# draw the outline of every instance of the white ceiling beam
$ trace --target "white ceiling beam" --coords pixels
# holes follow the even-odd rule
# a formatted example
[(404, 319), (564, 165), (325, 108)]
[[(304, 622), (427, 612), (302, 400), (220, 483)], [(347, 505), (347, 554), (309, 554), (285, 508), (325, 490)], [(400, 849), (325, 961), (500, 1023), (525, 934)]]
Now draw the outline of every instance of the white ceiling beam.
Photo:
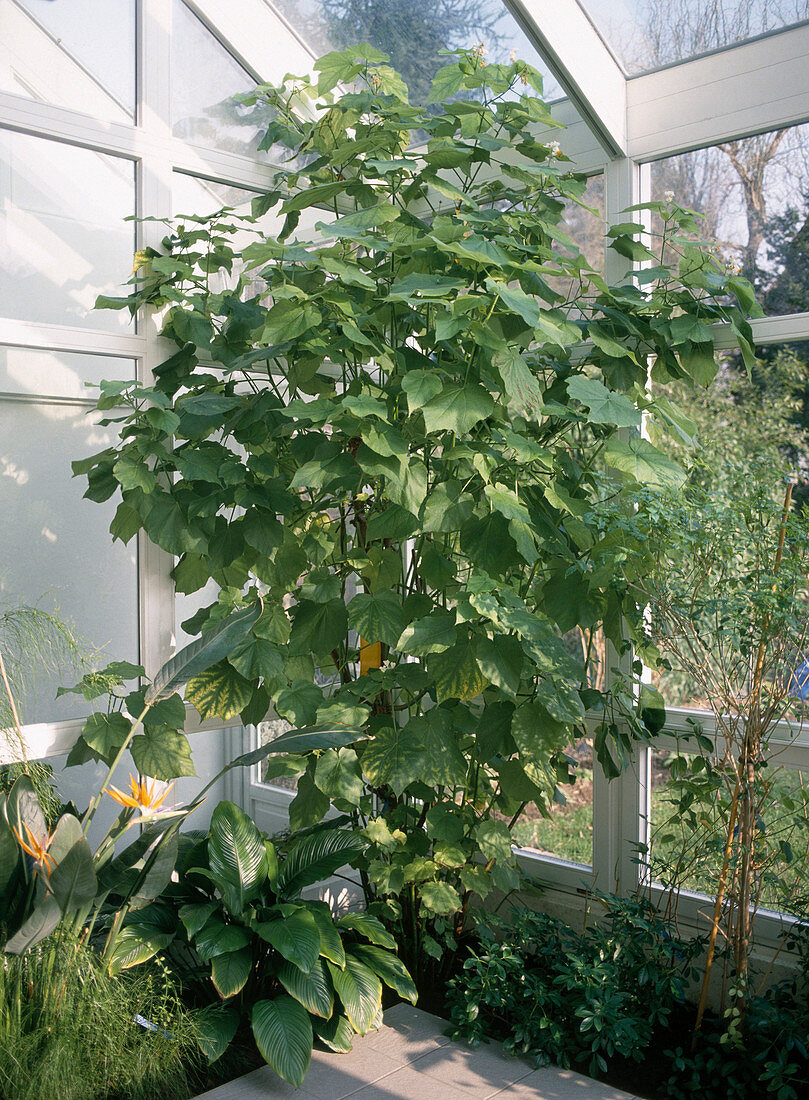
[(576, 0), (507, 0), (507, 5), (529, 37), (535, 44), (574, 105), (612, 156), (625, 155), (627, 146), (627, 80), (619, 65)]
[(801, 26), (630, 79), (627, 84), (628, 155), (635, 159), (651, 160), (724, 140), (788, 126), (809, 119), (809, 26)]

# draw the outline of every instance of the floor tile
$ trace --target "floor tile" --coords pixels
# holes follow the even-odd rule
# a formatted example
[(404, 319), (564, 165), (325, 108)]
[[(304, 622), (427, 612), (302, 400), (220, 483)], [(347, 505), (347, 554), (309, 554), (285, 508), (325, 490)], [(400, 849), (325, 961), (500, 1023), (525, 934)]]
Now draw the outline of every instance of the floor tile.
[(441, 1081), (418, 1072), (416, 1063), (363, 1088), (352, 1096), (352, 1100), (485, 1100), (486, 1092), (473, 1093), (456, 1089)]
[(341, 1055), (319, 1051), (314, 1052), (311, 1064), (304, 1083), (305, 1090), (318, 1100), (342, 1100), (366, 1086), (404, 1067), (406, 1063), (404, 1059), (394, 1057), (389, 1050), (371, 1048), (367, 1037), (355, 1039), (354, 1049), (350, 1053)]
[(552, 1067), (544, 1067), (530, 1073), (527, 1077), (495, 1094), (490, 1100), (635, 1100), (631, 1095), (604, 1083), (598, 1082), (569, 1070), (563, 1070)]
[(297, 1089), (277, 1076), (267, 1065), (246, 1075), (224, 1084), (199, 1096), (195, 1100), (286, 1100), (290, 1098), (297, 1100), (320, 1100), (304, 1087)]
[(419, 1073), (447, 1085), (469, 1097), (493, 1097), (505, 1088), (529, 1076), (533, 1071), (532, 1065), (525, 1061), (506, 1054), (498, 1044), (491, 1044), (474, 1049), (453, 1043), (418, 1060), (413, 1066)]

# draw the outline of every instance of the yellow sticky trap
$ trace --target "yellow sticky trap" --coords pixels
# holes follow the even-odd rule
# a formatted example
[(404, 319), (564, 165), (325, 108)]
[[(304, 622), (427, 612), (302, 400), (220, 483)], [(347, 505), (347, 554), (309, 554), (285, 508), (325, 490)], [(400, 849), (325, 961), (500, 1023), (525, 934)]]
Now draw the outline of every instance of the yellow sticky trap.
[(379, 668), (382, 662), (382, 648), (381, 643), (367, 643), (362, 639), (360, 639), (360, 670), (362, 675), (372, 669)]

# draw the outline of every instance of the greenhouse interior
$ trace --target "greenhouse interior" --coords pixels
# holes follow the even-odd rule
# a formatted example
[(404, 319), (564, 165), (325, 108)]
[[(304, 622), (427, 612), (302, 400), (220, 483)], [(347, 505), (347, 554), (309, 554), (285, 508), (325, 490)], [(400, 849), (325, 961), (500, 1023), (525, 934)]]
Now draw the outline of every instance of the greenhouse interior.
[(809, 0), (0, 0), (0, 1095), (7, 1100), (183, 1100), (299, 1096), (304, 1100), (426, 1100), (809, 1098)]

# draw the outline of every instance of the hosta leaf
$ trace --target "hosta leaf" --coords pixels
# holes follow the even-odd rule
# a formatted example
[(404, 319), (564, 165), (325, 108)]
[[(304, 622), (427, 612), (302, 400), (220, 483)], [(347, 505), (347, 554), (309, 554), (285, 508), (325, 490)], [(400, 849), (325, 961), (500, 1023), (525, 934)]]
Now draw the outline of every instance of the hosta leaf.
[(267, 877), (267, 857), (263, 838), (249, 817), (235, 803), (224, 801), (218, 804), (212, 815), (208, 848), (210, 869), (232, 888), (232, 897), (228, 900), (235, 903), (235, 910), (239, 913), (248, 902), (257, 896)]
[(338, 918), (337, 924), (342, 928), (350, 929), (359, 933), (375, 945), (391, 950), (395, 950), (397, 945), (394, 938), (377, 918), (364, 912), (349, 912)]
[(391, 951), (375, 946), (354, 945), (351, 949), (351, 954), (370, 969), (387, 985), (405, 999), (415, 1004), (418, 999), (418, 991), (408, 971), (396, 955)]
[(201, 960), (207, 962), (221, 955), (236, 952), (248, 946), (250, 942), (250, 937), (244, 927), (236, 924), (226, 924), (218, 917), (207, 921), (194, 938), (194, 946)]
[(222, 998), (226, 999), (238, 993), (245, 985), (252, 969), (252, 953), (248, 946), (237, 951), (220, 954), (213, 958), (212, 965), (212, 980), (215, 987)]
[(257, 1001), (253, 1007), (251, 1017), (252, 1031), (258, 1048), (262, 1056), (277, 1074), (295, 1087), (301, 1086), (310, 1062), (313, 1043), (313, 1033), (310, 1018), (305, 1008), (290, 996), (283, 995), (271, 1000)]
[(239, 714), (249, 703), (253, 694), (253, 685), (239, 673), (226, 661), (220, 661), (189, 681), (185, 693), (186, 700), (194, 705), (203, 720), (215, 716), (225, 720)]
[(317, 923), (311, 912), (304, 909), (298, 909), (289, 915), (255, 925), (255, 929), (261, 938), (272, 945), (284, 959), (293, 964), (306, 974), (312, 971), (320, 955), (320, 937)]
[(214, 1004), (205, 1007), (195, 1014), (194, 1021), (197, 1032), (197, 1043), (210, 1064), (217, 1060), (226, 1050), (238, 1030), (240, 1015), (238, 1010), (234, 1005)]
[(335, 989), (342, 1003), (345, 1013), (355, 1030), (361, 1035), (366, 1034), (374, 1024), (382, 997), (382, 985), (375, 973), (357, 959), (347, 955), (345, 969), (341, 970), (331, 963), (327, 963)]
[(175, 935), (175, 931), (161, 931), (150, 925), (129, 925), (122, 930), (115, 939), (115, 945), (108, 959), (108, 972), (113, 976), (123, 970), (139, 964), (151, 958), (170, 943)]
[(311, 971), (305, 975), (297, 966), (287, 962), (282, 963), (278, 970), (278, 979), (290, 995), (302, 1004), (309, 1012), (326, 1020), (331, 1017), (334, 1005), (333, 984), (325, 963), (320, 958)]
[(301, 838), (291, 849), (279, 872), (277, 889), (279, 894), (290, 899), (297, 897), (304, 888), (326, 878), (361, 852), (365, 846), (359, 834), (351, 830), (324, 827)]
[(315, 920), (320, 934), (320, 953), (322, 957), (329, 960), (342, 969), (345, 964), (345, 952), (339, 929), (331, 912), (329, 905), (325, 902), (310, 902), (308, 908)]
[(354, 1031), (348, 1019), (340, 1012), (336, 1012), (329, 1021), (325, 1021), (317, 1019), (312, 1020), (314, 1032), (323, 1043), (331, 1050), (338, 1053), (348, 1053), (352, 1050)]

